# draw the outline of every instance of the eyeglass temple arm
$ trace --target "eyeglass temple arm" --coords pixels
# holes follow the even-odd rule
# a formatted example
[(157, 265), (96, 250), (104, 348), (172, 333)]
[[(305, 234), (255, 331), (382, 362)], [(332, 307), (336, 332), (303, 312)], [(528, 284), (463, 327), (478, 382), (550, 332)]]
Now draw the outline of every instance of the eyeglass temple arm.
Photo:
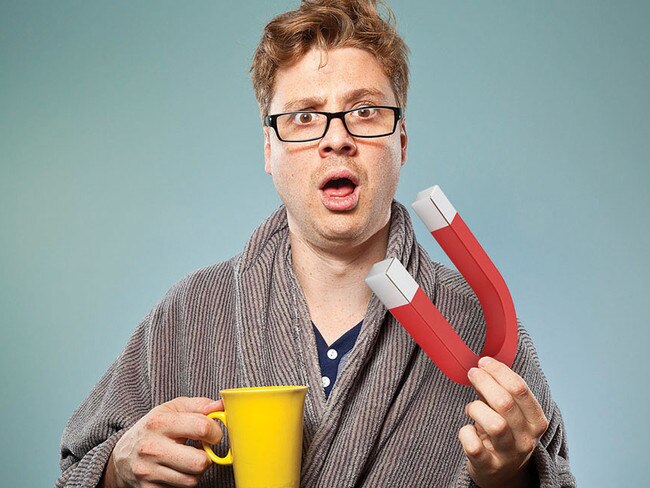
[(490, 356), (511, 367), (517, 350), (518, 332), (515, 308), (508, 288), (500, 273), (440, 188), (436, 185), (419, 193), (411, 206), (477, 295), (484, 314), (486, 326), (486, 340), (482, 351), (478, 356), (468, 347), (414, 279), (396, 258), (389, 258), (373, 265), (365, 281), (382, 302), (444, 374), (457, 384), (470, 385), (467, 375), (470, 368), (475, 367), (482, 356)]

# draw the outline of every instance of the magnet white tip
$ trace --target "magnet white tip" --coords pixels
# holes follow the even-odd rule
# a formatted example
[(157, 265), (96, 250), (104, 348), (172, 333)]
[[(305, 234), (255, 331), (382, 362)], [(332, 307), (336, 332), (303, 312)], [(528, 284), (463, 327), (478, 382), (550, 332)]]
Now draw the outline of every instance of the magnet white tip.
[(373, 265), (365, 280), (367, 284), (378, 297), (383, 304), (389, 309), (404, 305), (410, 302), (413, 298), (419, 286), (404, 267), (398, 259), (394, 258), (389, 258)]
[(438, 185), (436, 185), (418, 193), (415, 201), (411, 204), (414, 210), (430, 232), (431, 232), (450, 225), (457, 212)]

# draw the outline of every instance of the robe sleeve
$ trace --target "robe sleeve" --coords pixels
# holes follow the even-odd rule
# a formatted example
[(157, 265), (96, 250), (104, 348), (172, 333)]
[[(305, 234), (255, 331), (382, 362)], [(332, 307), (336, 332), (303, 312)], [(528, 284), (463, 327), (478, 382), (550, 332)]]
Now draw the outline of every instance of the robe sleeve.
[[(576, 488), (576, 481), (570, 470), (567, 440), (563, 421), (559, 408), (552, 399), (548, 383), (542, 371), (536, 351), (529, 334), (520, 324), (519, 329), (519, 342), (518, 351), (512, 369), (524, 379), (539, 402), (549, 422), (549, 426), (539, 441), (530, 460), (536, 470), (538, 487), (543, 488)], [(469, 475), (467, 469), (463, 467), (457, 484), (457, 488), (478, 488)]]
[(56, 483), (56, 488), (69, 487), (96, 487), (100, 482), (107, 462), (116, 443), (126, 431), (152, 408), (151, 391), (151, 384), (149, 372), (149, 338), (153, 311), (137, 327), (123, 351), (71, 417), (62, 435), (60, 465), (62, 474)]

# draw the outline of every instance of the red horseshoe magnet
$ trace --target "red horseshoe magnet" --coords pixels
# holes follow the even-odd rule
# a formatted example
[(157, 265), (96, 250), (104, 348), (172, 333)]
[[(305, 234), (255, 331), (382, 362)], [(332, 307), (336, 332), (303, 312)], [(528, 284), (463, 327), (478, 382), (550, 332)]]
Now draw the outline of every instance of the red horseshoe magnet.
[(476, 366), (481, 356), (490, 356), (512, 367), (517, 348), (518, 330), (515, 309), (509, 290), (501, 275), (486, 253), (440, 188), (436, 185), (419, 193), (412, 207), (476, 294), (480, 302), (486, 322), (486, 339), (481, 355), (475, 354), (464, 342), (400, 262), (394, 258), (389, 258), (373, 265), (365, 281), (382, 302), (444, 374), (456, 383), (470, 385), (467, 375), (469, 369)]

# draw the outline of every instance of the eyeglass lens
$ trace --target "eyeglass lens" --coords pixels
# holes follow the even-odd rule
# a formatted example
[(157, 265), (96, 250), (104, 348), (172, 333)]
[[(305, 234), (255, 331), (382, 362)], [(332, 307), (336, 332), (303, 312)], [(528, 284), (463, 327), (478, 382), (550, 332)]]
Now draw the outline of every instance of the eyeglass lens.
[[(369, 137), (388, 135), (394, 131), (396, 113), (390, 108), (363, 107), (349, 112), (344, 115), (345, 125), (352, 136)], [(309, 112), (295, 112), (278, 116), (277, 121), (277, 128), (281, 139), (288, 141), (297, 141), (309, 139), (317, 139), (324, 136), (327, 125), (327, 116), (321, 113)]]

